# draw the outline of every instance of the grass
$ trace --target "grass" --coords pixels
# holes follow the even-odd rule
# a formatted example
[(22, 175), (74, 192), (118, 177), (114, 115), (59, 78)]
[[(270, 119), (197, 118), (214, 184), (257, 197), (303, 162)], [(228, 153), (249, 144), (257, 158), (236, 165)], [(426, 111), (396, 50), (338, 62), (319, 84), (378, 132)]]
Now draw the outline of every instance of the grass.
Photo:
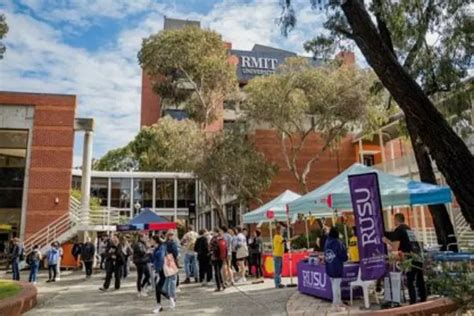
[(0, 300), (15, 295), (20, 292), (21, 288), (18, 284), (13, 283), (12, 281), (4, 280), (0, 280)]

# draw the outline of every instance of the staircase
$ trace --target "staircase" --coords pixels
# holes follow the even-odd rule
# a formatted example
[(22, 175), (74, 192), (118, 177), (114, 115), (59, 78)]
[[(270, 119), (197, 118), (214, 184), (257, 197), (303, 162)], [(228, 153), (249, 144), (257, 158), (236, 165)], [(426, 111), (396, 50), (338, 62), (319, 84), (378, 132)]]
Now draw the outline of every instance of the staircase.
[(464, 250), (470, 249), (474, 249), (474, 232), (469, 225), (463, 216), (460, 209), (456, 208), (457, 209), (453, 209), (454, 222), (454, 226), (456, 234), (459, 247)]
[(79, 201), (72, 196), (70, 199), (70, 205), (69, 212), (61, 216), (47, 226), (43, 228), (27, 238), (24, 243), (26, 253), (30, 252), (35, 245), (38, 245), (41, 253), (45, 253), (47, 249), (49, 249), (51, 242), (58, 241), (59, 243), (63, 243), (74, 237), (77, 233), (80, 220), (81, 209)]

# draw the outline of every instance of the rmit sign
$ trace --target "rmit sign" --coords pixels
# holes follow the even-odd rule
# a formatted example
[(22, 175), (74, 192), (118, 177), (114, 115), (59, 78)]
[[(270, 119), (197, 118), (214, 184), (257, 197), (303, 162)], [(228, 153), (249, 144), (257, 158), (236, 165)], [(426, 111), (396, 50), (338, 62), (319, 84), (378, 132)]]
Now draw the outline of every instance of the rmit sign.
[(247, 74), (258, 75), (273, 74), (278, 64), (278, 58), (271, 58), (251, 56), (242, 55), (240, 58), (240, 66), (242, 73)]

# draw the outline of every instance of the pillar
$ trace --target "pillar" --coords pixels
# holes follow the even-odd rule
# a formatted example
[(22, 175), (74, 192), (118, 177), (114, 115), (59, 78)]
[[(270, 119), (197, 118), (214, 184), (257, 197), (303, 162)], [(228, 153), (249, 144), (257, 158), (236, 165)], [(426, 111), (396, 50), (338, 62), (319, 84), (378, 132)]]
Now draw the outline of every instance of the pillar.
[(359, 142), (359, 156), (360, 162), (362, 165), (364, 161), (363, 160), (363, 145), (362, 138), (360, 138), (358, 142)]
[(178, 212), (178, 181), (176, 177), (174, 180), (174, 221), (177, 222)]
[(89, 220), (89, 210), (90, 200), (91, 180), (92, 160), (93, 132), (91, 131), (86, 131), (84, 135), (83, 154), (82, 170), (81, 193), (81, 220), (83, 225), (87, 225)]
[(385, 151), (383, 139), (383, 134), (381, 128), (378, 132), (379, 142), (379, 144), (381, 152), (381, 161), (383, 166), (383, 170), (386, 171), (386, 167), (385, 160), (386, 162), (385, 155)]

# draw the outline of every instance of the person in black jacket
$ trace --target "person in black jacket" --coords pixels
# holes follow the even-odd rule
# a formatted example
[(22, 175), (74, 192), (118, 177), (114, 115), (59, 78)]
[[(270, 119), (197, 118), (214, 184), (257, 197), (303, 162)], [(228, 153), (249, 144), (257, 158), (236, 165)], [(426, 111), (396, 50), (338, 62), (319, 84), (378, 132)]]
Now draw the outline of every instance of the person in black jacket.
[(80, 253), (80, 258), (82, 261), (85, 267), (86, 278), (90, 278), (92, 274), (92, 267), (94, 259), (95, 251), (95, 247), (90, 238), (88, 236), (85, 243), (81, 246)]
[(332, 290), (333, 302), (332, 300), (333, 308), (337, 311), (343, 310), (343, 305), (341, 297), (341, 283), (343, 275), (343, 264), (348, 260), (347, 251), (343, 243), (339, 238), (339, 233), (335, 227), (332, 227), (329, 232), (328, 237), (325, 243), (324, 249), (326, 272), (329, 277), (330, 277)]
[(209, 247), (209, 241), (210, 237), (208, 231), (205, 229), (201, 229), (199, 232), (199, 236), (196, 241), (194, 250), (197, 252), (198, 261), (199, 265), (199, 280), (202, 284), (204, 286), (212, 280), (212, 267), (210, 263), (210, 255), (211, 255)]
[(146, 285), (150, 283), (150, 272), (148, 268), (149, 255), (148, 254), (148, 247), (146, 241), (146, 234), (141, 234), (137, 242), (133, 246), (133, 262), (137, 269), (137, 280), (136, 284), (137, 290), (137, 297), (144, 296), (142, 297), (148, 296), (146, 289)]
[(118, 290), (120, 286), (122, 267), (124, 258), (123, 257), (123, 253), (117, 237), (113, 236), (106, 251), (106, 259), (108, 263), (106, 273), (106, 278), (103, 287), (100, 288), (101, 291), (107, 291), (110, 285), (112, 275), (114, 275), (115, 281), (115, 289)]

